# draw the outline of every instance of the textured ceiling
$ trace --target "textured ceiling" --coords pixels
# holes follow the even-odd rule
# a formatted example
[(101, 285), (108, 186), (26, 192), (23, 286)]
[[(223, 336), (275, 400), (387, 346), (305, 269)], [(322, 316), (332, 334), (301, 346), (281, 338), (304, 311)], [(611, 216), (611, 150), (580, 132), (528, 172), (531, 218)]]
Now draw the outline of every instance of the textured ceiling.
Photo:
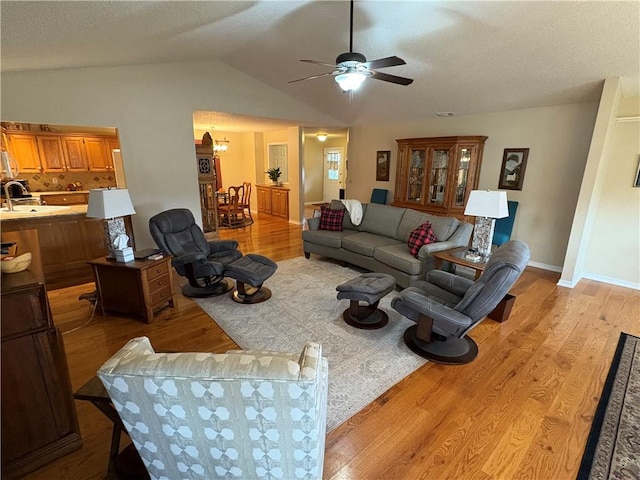
[[(363, 53), (370, 60), (396, 54), (408, 63), (382, 71), (416, 79), (412, 85), (405, 87), (369, 79), (352, 99), (341, 93), (331, 76), (292, 84), (287, 81), (332, 70), (298, 60), (311, 59), (332, 63), (337, 55), (349, 50), (349, 3), (345, 1), (269, 1), (131, 2), (109, 1), (36, 2), (0, 1), (1, 29), (1, 70), (6, 71), (212, 59), (222, 61), (348, 124), (416, 120), (444, 111), (461, 115), (598, 100), (603, 78), (614, 76), (622, 77), (625, 96), (639, 95), (640, 53), (640, 4), (636, 1), (621, 2), (530, 2), (355, 1), (353, 50)], [(204, 113), (195, 119), (203, 129), (215, 124), (220, 130), (237, 131), (263, 119), (225, 117), (226, 126)]]

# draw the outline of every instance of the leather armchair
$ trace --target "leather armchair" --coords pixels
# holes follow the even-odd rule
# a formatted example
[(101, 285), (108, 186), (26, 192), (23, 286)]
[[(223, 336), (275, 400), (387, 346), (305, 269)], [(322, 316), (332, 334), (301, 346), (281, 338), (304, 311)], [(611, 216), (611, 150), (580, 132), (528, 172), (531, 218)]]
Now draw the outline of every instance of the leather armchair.
[(477, 344), (466, 334), (494, 310), (523, 272), (530, 258), (530, 249), (524, 241), (514, 240), (503, 244), (491, 255), (481, 276), (475, 282), (448, 272), (434, 270), (429, 272), (425, 281), (418, 281), (402, 291), (393, 299), (391, 304), (394, 309), (417, 324), (407, 329), (404, 335), (405, 343), (417, 354), (435, 362), (449, 364), (461, 364), (471, 362), (478, 354)]
[(225, 269), (228, 264), (242, 257), (242, 253), (237, 250), (238, 244), (237, 240), (220, 240), (208, 241), (200, 228), (196, 223), (192, 213), (187, 209), (172, 209), (160, 213), (152, 217), (149, 222), (149, 228), (152, 237), (158, 246), (165, 254), (173, 256), (172, 263), (178, 274), (187, 278), (189, 283), (182, 288), (183, 295), (190, 297), (204, 297), (217, 295), (227, 292), (233, 288), (233, 282), (224, 278)]
[(325, 443), (328, 384), (328, 367), (319, 344), (308, 341), (300, 353), (288, 353), (257, 351), (231, 351), (224, 354), (202, 353), (155, 353), (147, 337), (140, 337), (131, 340), (98, 370), (98, 374), (143, 461), (151, 479), (297, 479), (322, 479)]

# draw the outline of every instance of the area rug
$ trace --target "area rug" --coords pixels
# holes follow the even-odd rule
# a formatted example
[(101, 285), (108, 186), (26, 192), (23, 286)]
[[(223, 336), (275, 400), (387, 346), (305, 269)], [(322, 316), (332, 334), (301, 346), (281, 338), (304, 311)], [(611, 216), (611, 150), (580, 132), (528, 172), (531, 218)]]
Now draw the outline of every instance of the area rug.
[(361, 272), (329, 261), (299, 257), (278, 263), (277, 272), (264, 283), (274, 293), (268, 301), (252, 305), (234, 303), (228, 295), (195, 300), (242, 349), (261, 349), (290, 352), (301, 352), (306, 340), (322, 343), (323, 354), (329, 361), (329, 384), (327, 430), (331, 430), (345, 421), (406, 376), (424, 364), (426, 360), (412, 353), (402, 340), (405, 329), (414, 324), (391, 308), (390, 302), (397, 292), (392, 292), (382, 299), (379, 307), (389, 314), (389, 323), (383, 328), (375, 330), (361, 330), (347, 325), (342, 318), (342, 312), (349, 307), (349, 300), (337, 300), (336, 286), (361, 274)]
[(594, 418), (577, 478), (579, 480), (589, 480), (618, 478), (640, 479), (640, 338), (622, 332), (603, 390)]

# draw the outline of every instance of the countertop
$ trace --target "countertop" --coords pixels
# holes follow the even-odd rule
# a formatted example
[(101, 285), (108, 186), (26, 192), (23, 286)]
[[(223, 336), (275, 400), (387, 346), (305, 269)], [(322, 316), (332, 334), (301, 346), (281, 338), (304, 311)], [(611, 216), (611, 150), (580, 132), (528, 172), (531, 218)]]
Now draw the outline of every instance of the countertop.
[[(60, 206), (58, 210), (46, 212), (22, 212), (10, 213), (0, 210), (0, 221), (5, 222), (9, 222), (19, 220), (32, 219), (47, 217), (61, 217), (73, 215), (86, 214), (87, 210), (87, 205), (72, 205), (68, 206)], [(32, 208), (37, 209), (38, 205), (33, 205)]]
[(40, 191), (42, 192), (35, 191), (31, 191), (32, 196), (37, 197), (52, 195), (57, 194), (55, 195), (76, 194), (88, 194), (90, 190), (76, 190), (72, 191), (66, 190), (62, 190), (58, 191)]

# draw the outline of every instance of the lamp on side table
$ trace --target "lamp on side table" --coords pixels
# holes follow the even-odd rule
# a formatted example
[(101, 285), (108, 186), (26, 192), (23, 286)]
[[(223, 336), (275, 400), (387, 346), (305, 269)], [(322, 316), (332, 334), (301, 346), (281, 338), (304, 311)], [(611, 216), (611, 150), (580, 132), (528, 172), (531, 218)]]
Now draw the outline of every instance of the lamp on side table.
[(107, 256), (115, 258), (116, 254), (114, 244), (117, 238), (121, 235), (126, 235), (125, 223), (123, 217), (129, 215), (136, 214), (127, 189), (107, 188), (93, 189), (89, 191), (88, 207), (86, 217), (104, 219), (104, 225), (105, 241), (108, 252)]
[(464, 214), (476, 217), (472, 243), (472, 247), (480, 256), (487, 258), (491, 253), (491, 248), (492, 240), (495, 224), (495, 219), (509, 216), (506, 192), (485, 190), (473, 190), (470, 193)]

